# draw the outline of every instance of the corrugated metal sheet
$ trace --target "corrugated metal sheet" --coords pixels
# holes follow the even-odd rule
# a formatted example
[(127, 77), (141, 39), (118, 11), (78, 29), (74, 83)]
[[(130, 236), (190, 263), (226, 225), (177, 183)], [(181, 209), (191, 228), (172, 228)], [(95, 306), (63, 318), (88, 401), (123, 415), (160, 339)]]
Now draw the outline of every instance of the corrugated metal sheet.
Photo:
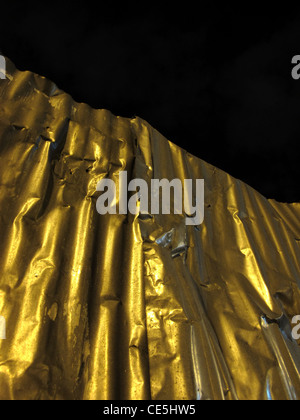
[[(268, 200), (244, 183), (188, 153), (167, 140), (141, 118), (118, 118), (106, 110), (96, 110), (74, 101), (51, 82), (30, 72), (18, 72), (7, 59), (7, 79), (0, 81), (0, 315), (6, 320), (6, 339), (0, 340), (0, 399), (300, 399), (299, 344), (291, 336), (291, 319), (300, 313), (300, 246), (300, 204), (283, 204)], [(118, 183), (118, 173), (127, 170), (130, 178), (142, 178), (149, 182), (153, 178), (205, 179), (205, 219), (201, 226), (186, 226), (182, 215), (161, 215), (147, 218), (130, 215), (99, 215), (96, 210), (97, 182), (106, 175)], [(166, 241), (156, 241), (167, 233)]]

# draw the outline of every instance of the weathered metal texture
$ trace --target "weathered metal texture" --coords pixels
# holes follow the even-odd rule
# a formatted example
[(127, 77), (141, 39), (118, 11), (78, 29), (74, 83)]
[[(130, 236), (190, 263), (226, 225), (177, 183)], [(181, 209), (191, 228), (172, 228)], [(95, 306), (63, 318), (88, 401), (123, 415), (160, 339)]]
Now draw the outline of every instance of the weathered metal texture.
[[(291, 319), (300, 313), (300, 246), (300, 204), (282, 204), (265, 198), (249, 186), (190, 154), (168, 141), (141, 118), (126, 119), (114, 116), (109, 111), (91, 109), (87, 104), (79, 104), (49, 81), (30, 72), (20, 72), (7, 60), (7, 78), (0, 82), (0, 314), (6, 320), (6, 339), (0, 340), (0, 399), (300, 399), (299, 347), (291, 335)], [(152, 178), (205, 179), (205, 218), (201, 226), (185, 226), (185, 215), (158, 215), (146, 217), (127, 215), (99, 215), (96, 210), (97, 182), (106, 176), (118, 182), (119, 171), (128, 171), (129, 178), (143, 178), (149, 183)]]

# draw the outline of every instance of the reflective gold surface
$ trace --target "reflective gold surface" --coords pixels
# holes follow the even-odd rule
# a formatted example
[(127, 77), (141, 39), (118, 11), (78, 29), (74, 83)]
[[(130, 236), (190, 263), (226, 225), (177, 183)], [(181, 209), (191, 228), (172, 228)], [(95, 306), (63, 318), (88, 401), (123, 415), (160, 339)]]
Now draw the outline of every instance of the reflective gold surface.
[[(6, 339), (0, 339), (0, 399), (300, 399), (300, 347), (291, 337), (291, 319), (300, 313), (300, 204), (282, 204), (265, 198), (244, 183), (175, 146), (140, 118), (129, 119), (116, 117), (106, 110), (95, 110), (84, 104), (79, 104), (49, 81), (30, 72), (20, 72), (7, 60), (7, 79), (0, 81), (0, 314), (6, 321)], [(99, 215), (96, 210), (97, 182), (107, 175), (118, 184), (119, 171), (128, 171), (128, 178), (143, 178), (149, 183), (152, 178), (205, 179), (205, 222), (198, 227), (186, 226), (183, 215), (160, 215), (148, 218), (129, 215)]]

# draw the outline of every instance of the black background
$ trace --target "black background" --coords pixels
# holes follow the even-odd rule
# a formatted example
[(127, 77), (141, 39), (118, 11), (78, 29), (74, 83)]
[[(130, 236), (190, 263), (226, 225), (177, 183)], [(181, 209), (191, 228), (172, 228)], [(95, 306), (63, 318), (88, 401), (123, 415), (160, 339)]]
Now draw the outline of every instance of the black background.
[(128, 117), (138, 116), (146, 120), (166, 137), (190, 152), (249, 184), (267, 197), (289, 202), (300, 201), (299, 177), (300, 103), (300, 81), (291, 79), (292, 56), (300, 54), (300, 14), (293, 9), (291, 13), (274, 15), (245, 13), (235, 14), (231, 11), (204, 7), (200, 1), (197, 8), (190, 3), (173, 4), (168, 8), (147, 3), (114, 3), (108, 8), (104, 2), (99, 1), (92, 7), (86, 3), (80, 3), (80, 8), (74, 1), (71, 7), (51, 8), (44, 3), (37, 7), (17, 4), (1, 6), (0, 47), (3, 54), (12, 60), (18, 69), (32, 71), (47, 77), (78, 101), (87, 103), (96, 108), (105, 108), (117, 115)]

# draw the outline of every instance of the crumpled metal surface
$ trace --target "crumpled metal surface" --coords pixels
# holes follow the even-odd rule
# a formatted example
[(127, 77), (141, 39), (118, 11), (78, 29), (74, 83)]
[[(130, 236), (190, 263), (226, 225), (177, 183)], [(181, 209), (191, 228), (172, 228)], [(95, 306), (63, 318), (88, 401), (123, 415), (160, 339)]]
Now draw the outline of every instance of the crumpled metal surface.
[[(265, 198), (249, 186), (190, 154), (168, 141), (141, 118), (126, 119), (114, 116), (109, 111), (91, 109), (88, 105), (76, 103), (53, 83), (30, 72), (19, 72), (7, 59), (7, 78), (0, 81), (0, 315), (6, 319), (6, 339), (0, 340), (0, 399), (213, 399), (300, 399), (300, 345), (291, 336), (291, 319), (300, 312), (300, 223), (300, 204), (283, 204)], [(153, 178), (205, 179), (205, 218), (200, 226), (185, 226), (183, 215), (161, 215), (145, 217), (129, 215), (99, 215), (96, 210), (97, 182), (106, 175), (118, 183), (118, 173), (127, 170), (130, 178), (142, 178), (149, 182)]]

